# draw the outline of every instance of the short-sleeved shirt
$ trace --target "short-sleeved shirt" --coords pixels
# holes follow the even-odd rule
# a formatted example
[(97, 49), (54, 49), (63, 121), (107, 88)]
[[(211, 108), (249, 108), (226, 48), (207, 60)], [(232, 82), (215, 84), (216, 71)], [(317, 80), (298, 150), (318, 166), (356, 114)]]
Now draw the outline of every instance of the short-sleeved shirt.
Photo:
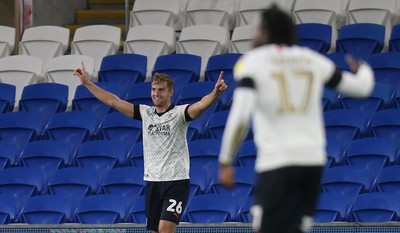
[(186, 137), (187, 130), (190, 120), (187, 113), (187, 107), (190, 105), (173, 105), (164, 113), (158, 115), (154, 106), (140, 105), (135, 105), (135, 114), (134, 118), (142, 121), (143, 148), (144, 160), (144, 180), (149, 181), (168, 181), (189, 179), (189, 171), (190, 165), (188, 147)]
[(333, 62), (319, 54), (309, 49), (296, 46), (267, 45), (255, 49), (243, 56), (236, 65), (234, 70), (235, 78), (239, 83), (249, 78), (253, 81), (256, 94), (255, 109), (253, 113), (253, 125), (254, 137), (258, 152), (256, 163), (256, 171), (261, 172), (293, 165), (321, 165), (325, 163), (325, 134), (323, 120), (321, 99), (325, 83), (329, 82), (335, 71)]

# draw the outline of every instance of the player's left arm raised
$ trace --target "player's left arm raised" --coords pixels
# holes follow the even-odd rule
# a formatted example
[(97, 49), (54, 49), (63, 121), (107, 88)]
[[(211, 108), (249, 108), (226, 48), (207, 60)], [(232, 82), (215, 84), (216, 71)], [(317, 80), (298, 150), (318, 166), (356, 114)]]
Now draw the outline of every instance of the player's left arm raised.
[(227, 88), (227, 84), (225, 82), (223, 78), (223, 71), (221, 71), (218, 79), (212, 92), (205, 96), (199, 101), (189, 106), (188, 111), (189, 116), (193, 119), (194, 119), (198, 118), (201, 114), (211, 106)]

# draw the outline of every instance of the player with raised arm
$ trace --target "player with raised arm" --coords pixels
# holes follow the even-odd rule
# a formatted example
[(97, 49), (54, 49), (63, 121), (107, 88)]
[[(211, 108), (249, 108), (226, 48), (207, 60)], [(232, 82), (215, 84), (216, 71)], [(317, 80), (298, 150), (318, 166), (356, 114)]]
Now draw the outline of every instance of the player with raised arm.
[(190, 165), (188, 148), (186, 134), (190, 121), (197, 118), (219, 98), (220, 94), (226, 90), (227, 86), (223, 79), (223, 72), (221, 72), (213, 90), (199, 101), (193, 104), (177, 105), (171, 103), (171, 98), (173, 94), (173, 87), (174, 83), (172, 78), (165, 74), (156, 73), (153, 77), (151, 91), (151, 96), (154, 106), (150, 106), (130, 103), (105, 90), (100, 88), (87, 79), (84, 63), (81, 68), (76, 69), (75, 74), (79, 77), (81, 81), (96, 98), (129, 117), (142, 121), (142, 125), (144, 164), (144, 179), (146, 182), (146, 193), (145, 200), (147, 223), (147, 229), (153, 232), (164, 233), (172, 233), (176, 231), (176, 226), (179, 222), (188, 200), (190, 188), (189, 171)]

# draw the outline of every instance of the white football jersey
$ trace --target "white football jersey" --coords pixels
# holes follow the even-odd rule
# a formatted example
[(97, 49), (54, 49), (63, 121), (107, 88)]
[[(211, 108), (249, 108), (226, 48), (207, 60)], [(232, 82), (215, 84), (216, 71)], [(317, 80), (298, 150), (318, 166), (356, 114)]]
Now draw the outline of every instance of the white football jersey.
[(253, 116), (253, 126), (254, 138), (258, 151), (256, 163), (256, 171), (261, 172), (292, 165), (323, 165), (326, 159), (325, 150), (325, 136), (322, 112), (321, 98), (325, 84), (332, 76), (335, 70), (334, 63), (325, 57), (306, 48), (295, 46), (290, 47), (274, 45), (268, 45), (257, 48), (243, 56), (236, 65), (234, 70), (235, 78), (239, 81), (244, 78), (249, 78), (253, 79), (256, 95), (256, 101)]
[(175, 106), (160, 116), (155, 111), (155, 107), (153, 106), (139, 105), (140, 113), (142, 120), (143, 147), (144, 157), (144, 180), (149, 181), (171, 181), (176, 180), (189, 179), (189, 167), (190, 169), (189, 155), (186, 135), (189, 123), (185, 119), (185, 110), (188, 105), (183, 105)]

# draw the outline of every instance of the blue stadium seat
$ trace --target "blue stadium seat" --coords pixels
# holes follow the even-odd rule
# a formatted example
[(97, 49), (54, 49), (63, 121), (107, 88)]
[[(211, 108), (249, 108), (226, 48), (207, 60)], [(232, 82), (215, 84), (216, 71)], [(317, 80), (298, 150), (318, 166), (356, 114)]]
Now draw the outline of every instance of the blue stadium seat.
[(51, 176), (55, 170), (64, 167), (68, 166), (70, 164), (70, 160), (69, 145), (65, 141), (55, 140), (41, 140), (28, 143), (22, 152), (21, 157), (21, 162), (22, 166), (27, 167), (40, 168), (44, 175), (44, 180), (47, 181)]
[(393, 91), (400, 83), (400, 77), (399, 79), (400, 71), (400, 66), (397, 61), (400, 57), (400, 52), (386, 52), (388, 53), (383, 53), (371, 55), (366, 60), (370, 65), (374, 72), (376, 83), (383, 83), (387, 84), (392, 87)]
[(332, 139), (336, 139), (340, 141), (342, 148), (346, 148), (346, 147), (351, 140), (359, 138), (370, 134), (368, 125), (369, 121), (369, 115), (360, 110), (346, 109), (338, 109), (324, 112), (324, 118), (326, 133), (328, 140)]
[(43, 126), (42, 119), (37, 113), (31, 112), (9, 112), (11, 113), (0, 114), (0, 141), (8, 142), (16, 145), (16, 150), (17, 156), (19, 156), (24, 146), (29, 142), (35, 139), (41, 135)]
[(36, 195), (42, 194), (45, 190), (43, 180), (43, 176), (41, 170), (36, 168), (14, 167), (16, 168), (12, 168), (0, 170), (0, 194), (8, 194), (16, 197), (17, 201), (17, 211), (20, 211), (24, 202), (30, 197)]
[(345, 158), (348, 164), (353, 165), (357, 165), (362, 166), (370, 171), (371, 174), (377, 175), (382, 168), (391, 164), (395, 161), (397, 152), (395, 143), (389, 138), (378, 138), (375, 137), (371, 138), (364, 138), (351, 141), (347, 149), (345, 154)]
[[(80, 111), (93, 113), (96, 117), (96, 131), (101, 124), (104, 119), (105, 115), (113, 110), (113, 109), (99, 100), (83, 85), (79, 85), (76, 89), (75, 95), (72, 101), (72, 111)], [(124, 96), (122, 88), (114, 83), (98, 82), (97, 85), (101, 88), (106, 90), (112, 93), (121, 98), (125, 97)]]
[(133, 204), (130, 210), (129, 209), (129, 214), (128, 218), (129, 222), (131, 222), (139, 224), (145, 224), (146, 222), (145, 203), (145, 198), (144, 196), (140, 196), (135, 199)]
[(193, 196), (191, 200), (188, 204), (186, 212), (189, 222), (194, 223), (217, 223), (230, 222), (235, 221), (237, 215), (238, 209), (238, 205), (236, 199), (230, 195), (222, 194), (205, 194), (201, 195)]
[[(201, 100), (204, 96), (208, 94), (214, 89), (215, 83), (211, 82), (193, 82), (195, 83), (190, 83), (186, 85), (183, 89), (178, 99), (177, 104), (193, 104)], [(221, 100), (217, 100), (216, 102), (199, 117), (191, 122), (190, 123), (187, 134), (189, 140), (204, 138), (208, 136), (207, 123), (211, 115), (218, 109), (222, 106)]]
[(63, 112), (66, 110), (68, 98), (68, 86), (62, 84), (54, 83), (39, 83), (26, 86), (23, 89), (21, 98), (19, 102), (19, 111), (30, 111), (39, 113), (42, 117), (45, 127), (51, 118), (54, 113), (59, 112)]
[(350, 71), (351, 69), (349, 65), (346, 61), (345, 58), (347, 55), (347, 53), (343, 52), (337, 52), (333, 53), (329, 53), (324, 55), (329, 58), (329, 59), (333, 61), (336, 66), (337, 69), (342, 70)]
[(385, 26), (376, 24), (368, 23), (359, 23), (353, 24), (345, 25), (341, 27), (338, 34), (337, 45), (337, 52), (342, 52), (351, 54), (357, 58), (364, 59), (373, 54), (376, 54), (381, 52), (383, 48), (384, 44), (385, 30)]
[(186, 84), (193, 82), (197, 82), (200, 77), (201, 61), (201, 57), (195, 55), (187, 54), (171, 54), (158, 57), (154, 65), (153, 74), (157, 72), (167, 74), (174, 79), (174, 94), (172, 98), (172, 102), (176, 102), (179, 97), (180, 93)]
[(19, 212), (17, 209), (17, 200), (15, 196), (8, 194), (0, 194), (0, 224), (7, 224), (15, 222), (19, 216)]
[(236, 218), (237, 220), (238, 221), (246, 223), (251, 223), (252, 221), (250, 210), (252, 206), (253, 201), (253, 197), (251, 196), (245, 199), (241, 205), (239, 205), (238, 214)]
[(71, 199), (69, 197), (62, 195), (40, 195), (38, 196), (30, 197), (26, 202), (21, 212), (21, 222), (31, 224), (55, 224), (70, 223), (73, 212), (73, 207)]
[(208, 123), (208, 127), (209, 133), (213, 139), (217, 139), (221, 140), (223, 135), (227, 120), (229, 115), (229, 111), (227, 110), (224, 111), (216, 112), (211, 115)]
[(377, 111), (373, 116), (371, 120), (371, 127), (373, 134), (373, 136), (378, 137), (387, 137), (391, 138), (395, 141), (397, 146), (399, 146), (400, 144), (400, 118), (398, 117), (400, 113), (400, 109), (386, 109), (388, 110)]
[(191, 167), (201, 167), (207, 169), (215, 169), (218, 163), (218, 158), (220, 150), (220, 140), (212, 139), (202, 139), (204, 140), (199, 140), (189, 141), (188, 145), (189, 149)]
[(375, 83), (374, 89), (368, 98), (359, 99), (348, 97), (341, 95), (340, 100), (342, 104), (344, 109), (356, 109), (361, 110), (368, 114), (372, 114), (377, 111), (393, 106), (393, 87), (387, 84), (383, 83)]
[(0, 83), (0, 113), (11, 112), (13, 111), (14, 107), (15, 98), (16, 92), (16, 87), (13, 85), (4, 83)]
[(394, 95), (393, 99), (394, 97), (394, 102), (395, 108), (400, 108), (400, 85), (399, 85), (395, 91)]
[(138, 168), (142, 168), (144, 167), (143, 150), (143, 144), (142, 142), (138, 142), (134, 144), (128, 156), (129, 162), (130, 165)]
[(53, 175), (48, 184), (48, 193), (53, 194), (61, 194), (78, 199), (74, 201), (76, 201), (85, 196), (95, 194), (99, 192), (99, 176), (96, 170), (92, 168), (69, 167), (56, 170)]
[(333, 166), (343, 165), (345, 164), (344, 155), (345, 148), (342, 147), (341, 141), (335, 138), (328, 138), (326, 142), (326, 146), (327, 160), (326, 166), (330, 167)]
[(391, 193), (377, 192), (359, 194), (352, 204), (351, 212), (352, 222), (380, 222), (397, 221), (398, 219), (399, 207), (398, 196)]
[(400, 172), (399, 174), (400, 164), (395, 164), (397, 165), (391, 166), (383, 167), (381, 171), (379, 173), (376, 180), (376, 187), (377, 191), (382, 192), (398, 194), (400, 194)]
[(229, 53), (225, 54), (221, 54), (212, 56), (209, 58), (205, 72), (205, 81), (210, 81), (215, 83), (218, 79), (219, 75), (221, 71), (224, 71), (224, 77), (225, 83), (227, 83), (229, 87), (233, 89), (235, 82), (233, 75), (233, 70), (236, 63), (242, 55), (243, 54), (237, 53)]
[(122, 87), (126, 88), (133, 84), (142, 82), (146, 79), (147, 57), (139, 54), (113, 54), (115, 55), (110, 55), (103, 58), (101, 64), (99, 72), (99, 82), (110, 82), (118, 84)]
[(106, 115), (100, 129), (101, 134), (103, 139), (110, 140), (117, 140), (121, 142), (125, 145), (126, 152), (128, 152), (137, 141), (142, 141), (141, 134), (142, 136), (142, 122), (128, 117), (119, 112), (115, 112)]
[(103, 180), (102, 185), (101, 184), (103, 193), (108, 194), (115, 194), (120, 196), (124, 198), (127, 202), (127, 207), (130, 208), (136, 198), (140, 196), (144, 195), (145, 189), (145, 181), (143, 180), (144, 172), (143, 168), (129, 167), (121, 167), (119, 168), (115, 168), (108, 171)]
[(9, 142), (6, 142), (0, 141), (0, 169), (8, 168), (14, 166), (18, 158), (17, 159), (16, 149), (16, 145)]
[(339, 94), (339, 93), (330, 88), (326, 87), (324, 89), (322, 98), (323, 110), (326, 111), (342, 108), (341, 103), (339, 100), (340, 95)]
[(76, 163), (79, 167), (92, 167), (96, 169), (99, 173), (102, 178), (108, 170), (122, 165), (126, 162), (127, 156), (123, 143), (118, 141), (106, 140), (96, 140), (84, 142), (79, 146), (77, 154), (75, 159)]
[(254, 141), (252, 140), (246, 140), (248, 141), (244, 141), (239, 148), (237, 155), (238, 164), (241, 166), (249, 167), (250, 168), (254, 168), (257, 155), (257, 149)]
[(389, 51), (391, 51), (400, 52), (400, 24), (396, 24), (398, 25), (393, 25), (391, 33), (389, 40)]
[(344, 165), (342, 166), (333, 167), (329, 168), (325, 168), (322, 180), (321, 181), (321, 187), (323, 192), (333, 193), (344, 199), (349, 202), (353, 201), (355, 197), (361, 193), (369, 192), (373, 187), (373, 182), (376, 178), (376, 174), (373, 178), (369, 171), (362, 166), (350, 166)]
[(127, 89), (127, 94), (125, 98), (126, 100), (127, 101), (133, 104), (143, 104), (147, 105), (152, 106), (154, 105), (152, 100), (151, 93), (152, 83), (150, 82), (142, 82), (144, 83), (140, 83), (130, 86), (128, 90)]
[(224, 109), (228, 109), (231, 104), (233, 96), (233, 92), (236, 86), (236, 83), (233, 76), (233, 72), (234, 66), (239, 59), (242, 54), (234, 53), (228, 53), (226, 54), (221, 54), (212, 56), (209, 58), (205, 72), (205, 81), (209, 81), (215, 84), (217, 82), (220, 72), (224, 71), (223, 79), (228, 86), (228, 88), (220, 97), (223, 110)]
[(189, 200), (192, 196), (197, 195), (199, 195), (204, 194), (209, 187), (210, 182), (209, 181), (211, 175), (207, 175), (208, 171), (202, 167), (198, 167), (192, 166), (190, 169), (190, 175), (189, 173), (190, 179), (190, 191)]
[(211, 181), (210, 186), (209, 193), (214, 193), (225, 194), (230, 195), (234, 197), (238, 200), (238, 203), (242, 203), (245, 199), (253, 195), (255, 180), (255, 175), (254, 168), (242, 167), (234, 167), (235, 177), (235, 183), (233, 188), (228, 189), (222, 186), (220, 182), (218, 177), (216, 177)]
[[(214, 112), (210, 117), (210, 118), (208, 122), (208, 130), (211, 137), (212, 138), (221, 140), (223, 136), (224, 131), (227, 121), (229, 114), (229, 110), (224, 110), (226, 111)], [(251, 140), (252, 138), (252, 130), (250, 125), (250, 128), (246, 136), (245, 135), (245, 140)]]
[(70, 146), (71, 159), (75, 156), (78, 146), (83, 142), (90, 139), (94, 135), (96, 127), (96, 118), (94, 114), (89, 112), (81, 112), (74, 111), (68, 112), (58, 113), (54, 114), (52, 118), (49, 122), (47, 129), (45, 131), (45, 136), (49, 139), (56, 139), (66, 141)]
[(119, 195), (107, 194), (99, 194), (97, 195), (87, 196), (81, 199), (81, 201), (77, 208), (76, 213), (76, 218), (78, 223), (85, 224), (112, 224), (124, 222), (126, 213), (126, 200)]
[(302, 23), (300, 24), (296, 24), (296, 34), (298, 38), (298, 45), (302, 46), (307, 47), (313, 50), (324, 54), (328, 52), (330, 48), (332, 36), (332, 28), (330, 25), (317, 23)]
[(324, 223), (335, 222), (348, 221), (349, 216), (349, 210), (351, 203), (347, 200), (343, 198), (339, 198), (336, 193), (320, 193), (313, 217), (314, 221), (318, 223)]

